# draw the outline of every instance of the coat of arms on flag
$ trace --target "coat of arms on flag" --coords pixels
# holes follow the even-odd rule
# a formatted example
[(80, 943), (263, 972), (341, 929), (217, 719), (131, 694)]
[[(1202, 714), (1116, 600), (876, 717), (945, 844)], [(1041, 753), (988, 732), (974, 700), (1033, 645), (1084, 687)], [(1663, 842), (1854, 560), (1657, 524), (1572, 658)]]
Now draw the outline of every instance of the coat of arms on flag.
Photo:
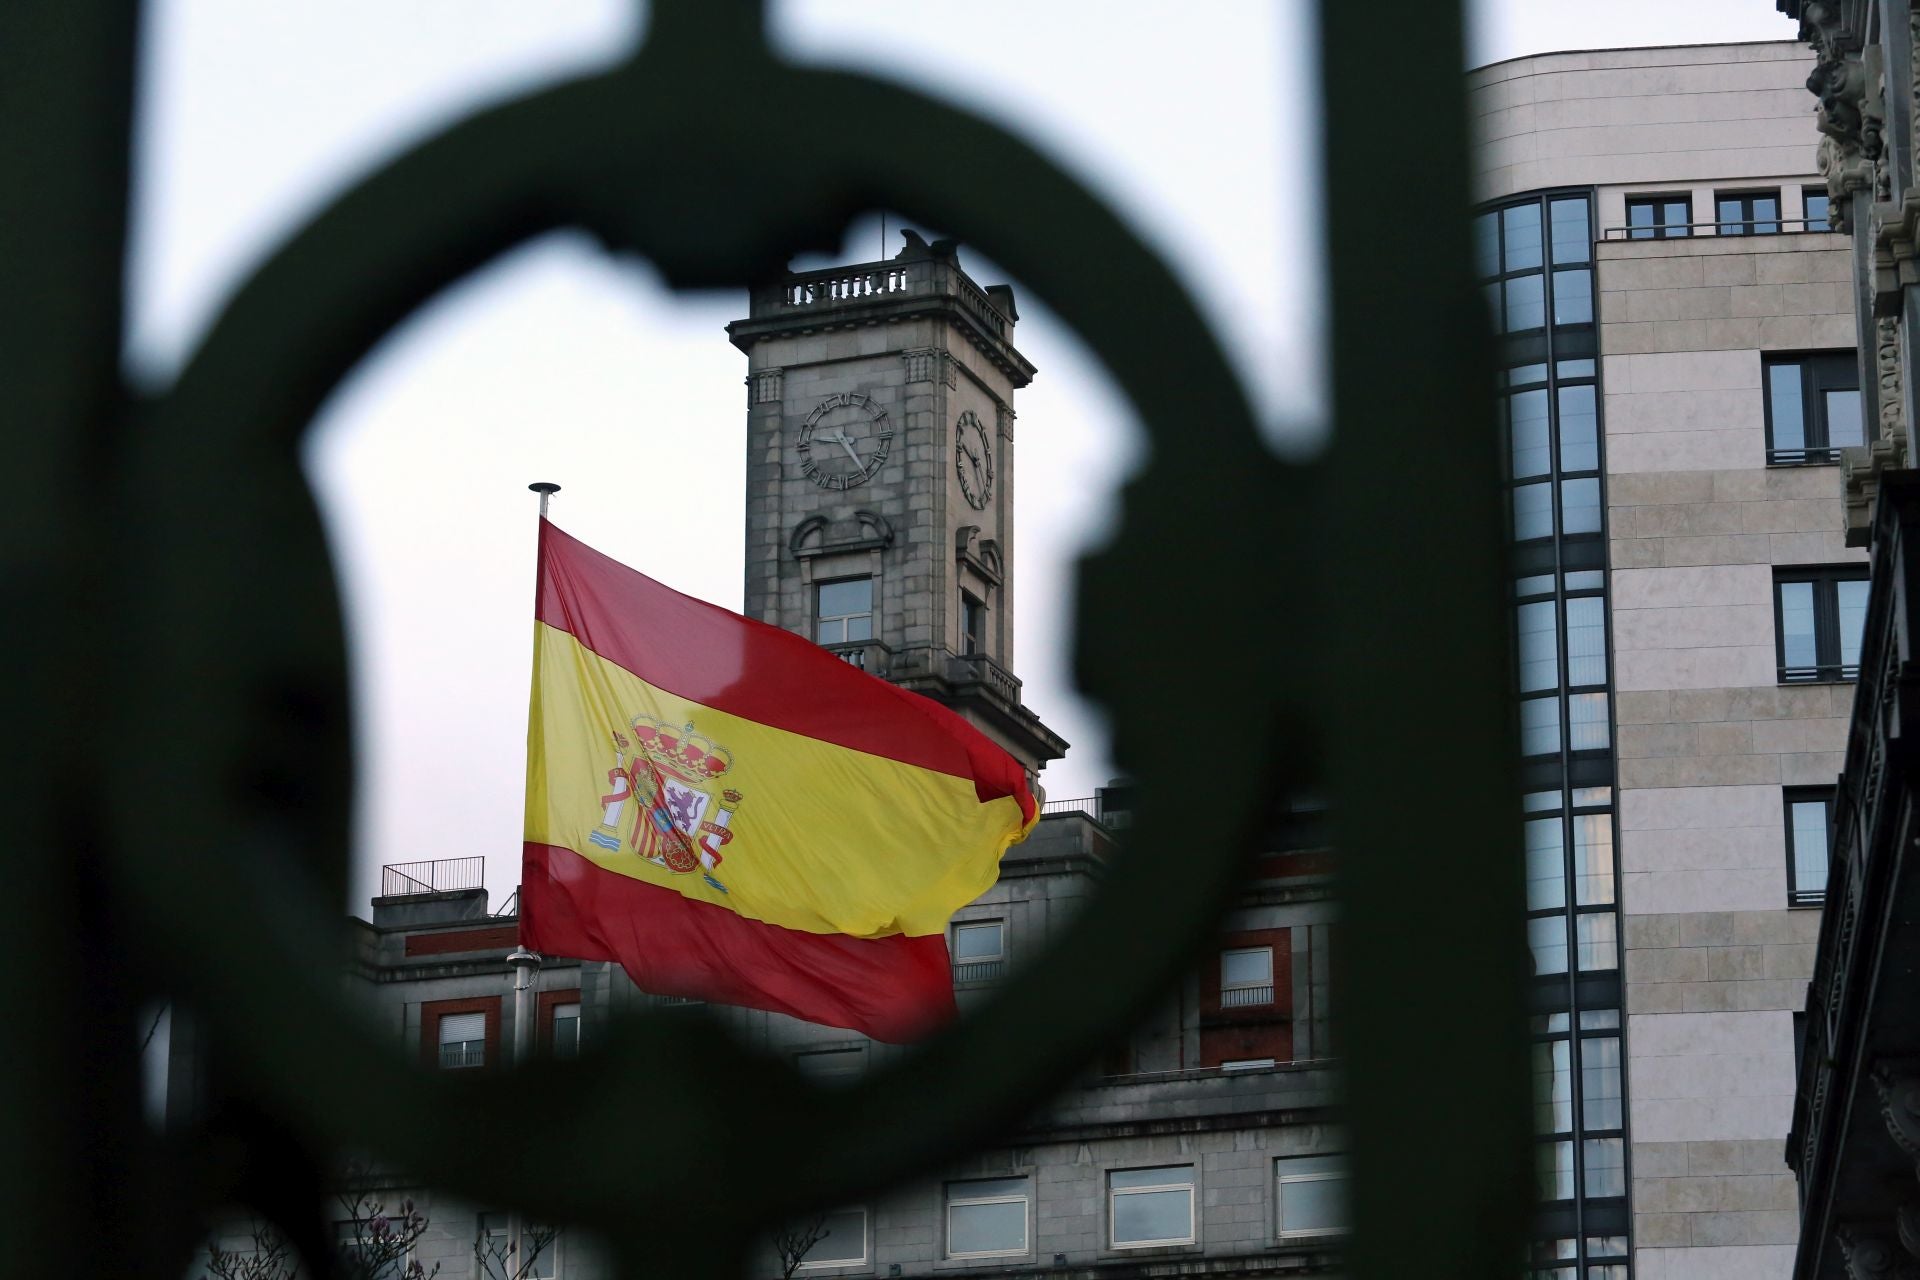
[(691, 722), (677, 729), (640, 714), (631, 718), (627, 731), (613, 731), (614, 762), (606, 775), (611, 792), (600, 797), (603, 817), (587, 839), (610, 852), (627, 849), (679, 875), (701, 870), (704, 881), (722, 893), (729, 891), (714, 873), (724, 859), (721, 849), (736, 836), (731, 824), (744, 796), (735, 788), (718, 789), (718, 780), (732, 768), (732, 753), (696, 732)]

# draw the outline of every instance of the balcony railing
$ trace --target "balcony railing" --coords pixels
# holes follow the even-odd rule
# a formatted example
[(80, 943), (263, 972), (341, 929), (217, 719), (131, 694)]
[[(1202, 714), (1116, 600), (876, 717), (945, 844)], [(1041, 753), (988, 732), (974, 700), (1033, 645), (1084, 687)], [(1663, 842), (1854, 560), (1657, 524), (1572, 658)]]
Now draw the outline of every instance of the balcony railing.
[(988, 960), (954, 963), (953, 968), (953, 980), (957, 983), (985, 982), (998, 980), (1005, 974), (1005, 959)]
[(1828, 218), (1807, 218), (1803, 217), (1694, 222), (1682, 224), (1642, 225), (1616, 225), (1603, 228), (1601, 239), (1609, 241), (1636, 240), (1685, 239), (1700, 236), (1765, 236), (1783, 234), (1824, 233), (1833, 229)]
[(890, 669), (891, 650), (885, 643), (875, 640), (830, 643), (823, 646), (843, 661), (856, 668), (874, 675), (885, 677)]
[(479, 856), (384, 865), (382, 869), (381, 896), (390, 897), (484, 888), (485, 858)]
[(442, 1069), (458, 1069), (477, 1068), (485, 1065), (485, 1046), (483, 1040), (440, 1045), (439, 1064)]
[(1221, 991), (1221, 1008), (1231, 1008), (1264, 1005), (1271, 1005), (1274, 1000), (1274, 986), (1268, 985), (1226, 988)]

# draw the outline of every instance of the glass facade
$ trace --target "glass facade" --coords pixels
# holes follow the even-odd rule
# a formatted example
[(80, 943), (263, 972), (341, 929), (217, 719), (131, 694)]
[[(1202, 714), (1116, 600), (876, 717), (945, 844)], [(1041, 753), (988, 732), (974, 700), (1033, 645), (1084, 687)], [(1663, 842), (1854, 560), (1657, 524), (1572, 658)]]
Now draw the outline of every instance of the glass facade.
[[(1498, 406), (1511, 520), (1516, 669), (1524, 784), (1523, 821), (1529, 940), (1534, 968), (1531, 988), (1537, 1187), (1541, 1201), (1529, 1269), (1533, 1277), (1625, 1278), (1628, 1219), (1618, 871), (1616, 861), (1612, 688), (1607, 606), (1606, 530), (1591, 193), (1577, 190), (1527, 197), (1484, 211), (1476, 220), (1476, 255), (1499, 349)], [(1653, 226), (1646, 234), (1684, 234), (1684, 209), (1676, 205), (1672, 230)]]

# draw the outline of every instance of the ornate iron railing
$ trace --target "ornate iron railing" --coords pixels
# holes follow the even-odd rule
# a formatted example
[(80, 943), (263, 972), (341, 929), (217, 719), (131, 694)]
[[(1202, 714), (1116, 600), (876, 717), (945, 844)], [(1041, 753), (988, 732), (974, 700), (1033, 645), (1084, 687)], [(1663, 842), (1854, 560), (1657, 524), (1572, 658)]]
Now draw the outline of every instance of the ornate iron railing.
[[(315, 1261), (328, 1244), (312, 1207), (340, 1151), (365, 1152), (464, 1198), (571, 1223), (602, 1237), (625, 1275), (733, 1276), (763, 1225), (932, 1169), (1014, 1125), (1142, 1014), (1210, 936), (1279, 795), (1312, 784), (1328, 796), (1345, 856), (1343, 1004), (1355, 1225), (1345, 1273), (1366, 1280), (1405, 1274), (1405, 1240), (1421, 1240), (1423, 1274), (1474, 1279), (1512, 1271), (1528, 1201), (1520, 882), (1508, 688), (1485, 324), (1468, 270), (1466, 128), (1458, 0), (1321, 4), (1318, 24), (1330, 272), (1334, 430), (1320, 459), (1282, 463), (1263, 444), (1246, 395), (1186, 291), (1125, 222), (1082, 185), (1005, 129), (896, 85), (780, 60), (752, 0), (654, 0), (645, 41), (624, 61), (461, 119), (344, 190), (242, 281), (170, 387), (138, 393), (120, 378), (136, 6), (108, 0), (18, 0), (0, 8), (0, 296), (10, 495), (0, 514), (12, 679), (0, 698), (16, 757), (7, 770), (14, 954), (32, 959), (31, 978), (4, 984), (0, 1186), (14, 1257), (81, 1276), (180, 1276), (215, 1206), (243, 1202), (276, 1219)], [(673, 287), (745, 287), (776, 278), (794, 251), (833, 247), (851, 216), (878, 206), (951, 229), (1012, 273), (1083, 339), (1140, 415), (1152, 452), (1123, 494), (1118, 535), (1077, 567), (1076, 678), (1111, 715), (1133, 790), (1131, 841), (1071, 930), (953, 1029), (851, 1088), (823, 1089), (728, 1039), (705, 1019), (638, 1017), (580, 1057), (515, 1072), (426, 1073), (348, 1005), (336, 972), (352, 778), (346, 657), (334, 569), (300, 459), (308, 424), (341, 378), (416, 308), (529, 238), (567, 226), (650, 260)], [(135, 1010), (161, 998), (189, 1016), (204, 1077), (198, 1124), (156, 1137), (139, 1118)], [(1187, 612), (1138, 607), (1143, 584), (1173, 581), (1206, 609), (1205, 661)], [(1448, 932), (1453, 998), (1425, 1000), (1434, 928)], [(1374, 197), (1387, 173), (1423, 210)], [(670, 1106), (633, 1081), (675, 1080)]]

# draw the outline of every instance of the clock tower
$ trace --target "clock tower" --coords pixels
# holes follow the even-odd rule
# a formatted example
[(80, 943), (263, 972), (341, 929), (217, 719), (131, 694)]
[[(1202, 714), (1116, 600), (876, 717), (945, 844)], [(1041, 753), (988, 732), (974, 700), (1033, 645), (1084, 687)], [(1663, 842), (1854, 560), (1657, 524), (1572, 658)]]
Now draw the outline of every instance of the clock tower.
[(1017, 314), (1009, 285), (981, 287), (963, 272), (954, 243), (903, 231), (906, 247), (892, 260), (784, 276), (751, 291), (749, 316), (727, 326), (730, 338), (749, 358), (745, 613), (816, 640), (856, 666), (948, 704), (1035, 772), (1068, 745), (1021, 703), (1020, 681), (1013, 675), (1014, 392), (1030, 382), (1035, 368), (1012, 344)]

